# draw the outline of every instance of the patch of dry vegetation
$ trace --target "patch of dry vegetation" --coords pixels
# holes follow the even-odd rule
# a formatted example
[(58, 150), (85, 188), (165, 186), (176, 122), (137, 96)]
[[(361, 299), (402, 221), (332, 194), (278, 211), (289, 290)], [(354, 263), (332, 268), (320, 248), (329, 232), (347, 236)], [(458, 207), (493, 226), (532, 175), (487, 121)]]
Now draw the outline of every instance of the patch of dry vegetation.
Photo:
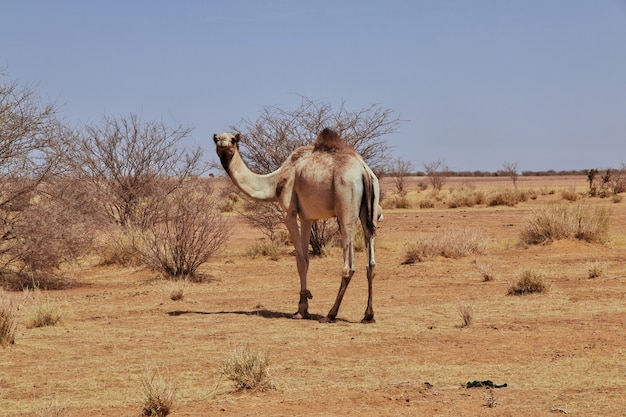
[(26, 324), (28, 328), (34, 328), (50, 326), (54, 326), (60, 323), (62, 317), (61, 308), (59, 304), (51, 300), (45, 292), (36, 288), (34, 291), (34, 295), (33, 310)]
[(7, 294), (4, 291), (0, 290), (0, 347), (15, 343), (15, 336), (17, 325), (16, 308), (13, 299)]
[(592, 261), (588, 262), (586, 266), (587, 274), (587, 278), (591, 279), (600, 277), (603, 275), (606, 268), (605, 264), (597, 260), (596, 261)]
[(225, 359), (221, 367), (221, 371), (222, 375), (232, 382), (237, 390), (257, 390), (262, 391), (276, 388), (271, 380), (270, 367), (270, 358), (265, 353), (254, 351), (247, 345), (242, 347), (237, 347), (229, 358)]
[(478, 270), (483, 279), (484, 282), (494, 281), (495, 279), (495, 274), (491, 265), (485, 264), (477, 264)]
[(479, 230), (461, 229), (448, 229), (416, 241), (409, 244), (405, 256), (404, 264), (408, 264), (425, 261), (426, 259), (439, 256), (456, 259), (475, 254), (481, 254), (485, 251), (488, 240), (484, 234)]
[(543, 244), (556, 240), (565, 239), (572, 237), (592, 243), (604, 243), (608, 238), (610, 215), (606, 208), (599, 206), (592, 206), (585, 204), (551, 204), (534, 209), (528, 218), (520, 236), (521, 242), (525, 244)]
[(464, 303), (460, 303), (462, 304), (459, 307), (459, 314), (462, 320), (462, 324), (461, 327), (467, 327), (471, 325), (473, 321), (474, 311), (472, 305)]
[(267, 257), (272, 260), (277, 261), (284, 252), (285, 246), (283, 243), (273, 240), (263, 239), (248, 248), (247, 253), (248, 257), (255, 258), (260, 256)]
[[(506, 206), (513, 207), (517, 205), (518, 203), (527, 201), (529, 197), (529, 192), (527, 191), (507, 188), (493, 191), (487, 196), (486, 201), (487, 206), (491, 207), (498, 206)], [(533, 195), (536, 199), (536, 194), (532, 194)]]
[(508, 295), (526, 295), (547, 292), (550, 287), (545, 281), (543, 274), (532, 269), (526, 269), (521, 272), (517, 281), (508, 288)]
[(447, 198), (447, 205), (449, 208), (472, 207), (485, 203), (485, 194), (482, 190), (478, 190), (474, 187), (470, 185), (460, 185), (462, 186), (454, 187), (449, 190), (450, 194)]
[(36, 417), (70, 417), (71, 415), (64, 407), (55, 402), (51, 402), (43, 407), (36, 413)]
[(166, 376), (161, 368), (157, 367), (148, 367), (145, 371), (141, 378), (141, 384), (143, 389), (144, 401), (142, 412), (142, 416), (159, 417), (164, 417), (170, 414), (174, 406), (176, 395), (176, 387), (172, 379)]

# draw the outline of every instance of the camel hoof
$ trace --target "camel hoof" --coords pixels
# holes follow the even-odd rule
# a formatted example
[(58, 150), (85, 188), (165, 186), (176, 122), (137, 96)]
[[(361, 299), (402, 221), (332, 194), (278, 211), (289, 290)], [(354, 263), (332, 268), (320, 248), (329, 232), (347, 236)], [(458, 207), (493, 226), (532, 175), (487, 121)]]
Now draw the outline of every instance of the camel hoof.
[(335, 322), (335, 318), (333, 318), (326, 316), (328, 317), (323, 317), (319, 319), (319, 322), (322, 323), (333, 323)]
[(309, 313), (307, 312), (302, 313), (300, 312), (295, 312), (297, 313), (293, 314), (292, 319), (301, 320), (309, 320), (311, 317)]
[(361, 322), (361, 323), (366, 324), (376, 323), (376, 321), (373, 316), (369, 317), (364, 317), (364, 318)]

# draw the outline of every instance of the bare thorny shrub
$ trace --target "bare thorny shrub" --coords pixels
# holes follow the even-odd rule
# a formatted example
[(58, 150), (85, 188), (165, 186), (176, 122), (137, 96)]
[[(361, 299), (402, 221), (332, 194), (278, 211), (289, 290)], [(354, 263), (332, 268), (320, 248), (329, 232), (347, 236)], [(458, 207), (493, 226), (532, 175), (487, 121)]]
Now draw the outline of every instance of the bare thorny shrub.
[[(92, 188), (100, 205), (100, 210), (115, 222), (123, 226), (142, 220), (133, 216), (143, 212), (138, 205), (156, 192), (166, 195), (173, 191), (190, 176), (201, 173), (200, 163), (201, 153), (200, 148), (190, 149), (183, 146), (184, 140), (189, 136), (191, 129), (178, 125), (171, 127), (162, 122), (149, 121), (145, 122), (137, 115), (131, 114), (127, 117), (104, 117), (100, 123), (88, 125), (82, 130), (67, 136), (61, 147), (63, 161), (73, 175), (81, 179)], [(170, 178), (167, 182), (159, 181), (163, 178)], [(156, 190), (156, 186), (165, 188)]]
[(411, 169), (412, 165), (410, 161), (405, 160), (401, 158), (397, 158), (390, 163), (386, 168), (385, 175), (392, 178), (395, 190), (395, 195), (391, 196), (386, 196), (382, 204), (383, 204), (385, 208), (410, 208), (410, 203), (407, 197), (408, 191), (408, 178), (411, 173)]
[(444, 160), (439, 159), (435, 161), (429, 162), (423, 164), (426, 174), (434, 190), (441, 191), (449, 175), (449, 167), (446, 165)]
[(220, 213), (218, 201), (213, 195), (210, 183), (200, 179), (189, 179), (173, 191), (163, 195), (155, 194), (142, 202), (143, 212), (141, 223), (134, 223), (129, 228), (134, 240), (133, 245), (141, 258), (147, 265), (171, 278), (180, 279), (199, 279), (198, 268), (209, 260), (212, 255), (224, 246), (229, 237), (229, 229), (225, 219)]
[(56, 275), (61, 264), (82, 254), (89, 239), (82, 228), (82, 219), (74, 210), (79, 204), (74, 204), (74, 198), (67, 195), (77, 191), (63, 183), (65, 178), (60, 175), (59, 155), (56, 144), (67, 131), (56, 118), (56, 106), (52, 104), (42, 104), (32, 87), (11, 83), (0, 85), (0, 164), (0, 286), (17, 289), (27, 286), (56, 287), (66, 285), (65, 281)]
[(58, 274), (61, 265), (73, 261), (91, 250), (94, 232), (102, 227), (105, 219), (97, 217), (97, 211), (93, 210), (92, 200), (85, 192), (85, 188), (71, 180), (57, 177), (54, 183), (41, 186), (39, 192), (28, 207), (22, 211), (20, 220), (14, 224), (15, 238), (20, 247), (15, 252), (17, 257), (13, 262), (12, 268), (20, 278), (16, 286), (27, 287), (33, 286), (48, 289), (54, 289), (69, 285), (69, 281)]
[(622, 163), (619, 169), (607, 169), (603, 172), (597, 169), (591, 169), (587, 171), (587, 179), (589, 183), (589, 195), (593, 197), (598, 196), (605, 198), (612, 195), (615, 196), (626, 191), (626, 164)]
[(238, 214), (242, 216), (245, 221), (251, 226), (258, 230), (273, 243), (277, 242), (282, 235), (278, 232), (285, 230), (283, 219), (283, 215), (281, 210), (277, 203), (273, 203), (262, 202), (243, 196), (244, 203), (242, 208), (237, 210)]

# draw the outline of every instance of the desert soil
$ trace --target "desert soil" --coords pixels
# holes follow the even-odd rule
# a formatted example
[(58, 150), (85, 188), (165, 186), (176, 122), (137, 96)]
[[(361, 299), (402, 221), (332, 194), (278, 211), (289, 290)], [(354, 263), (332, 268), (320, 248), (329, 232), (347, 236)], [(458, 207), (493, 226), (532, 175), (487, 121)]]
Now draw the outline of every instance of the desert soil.
[[(377, 262), (374, 294), (375, 324), (360, 324), (367, 297), (363, 252), (357, 254), (357, 271), (346, 295), (336, 323), (323, 325), (314, 320), (294, 320), (288, 317), (296, 311), (299, 288), (294, 257), (289, 249), (277, 260), (246, 255), (262, 236), (231, 214), (233, 234), (226, 248), (204, 267), (207, 282), (185, 284), (183, 301), (171, 301), (170, 294), (179, 286), (146, 269), (114, 266), (83, 265), (66, 271), (75, 286), (66, 290), (47, 292), (45, 296), (62, 310), (61, 325), (28, 329), (23, 323), (35, 307), (32, 293), (10, 293), (21, 309), (15, 345), (0, 349), (0, 416), (139, 416), (144, 398), (140, 379), (149, 367), (159, 367), (176, 385), (176, 404), (171, 416), (543, 416), (565, 414), (576, 416), (626, 416), (626, 202), (614, 203), (609, 199), (586, 199), (587, 204), (604, 204), (612, 211), (610, 239), (605, 245), (568, 240), (528, 248), (517, 244), (530, 209), (560, 198), (560, 189), (585, 189), (585, 177), (519, 178), (519, 188), (556, 190), (514, 207), (418, 208), (387, 210), (377, 238)], [(407, 243), (446, 229), (480, 229), (489, 240), (485, 253), (459, 259), (437, 258), (403, 266)], [(242, 345), (269, 355), (273, 391), (238, 391), (220, 375), (220, 364)], [(329, 257), (312, 259), (309, 271), (310, 313), (324, 316), (333, 303), (340, 282), (341, 250), (335, 247)], [(550, 286), (548, 293), (523, 296), (507, 296), (507, 289), (527, 267), (542, 273)], [(446, 188), (463, 183), (487, 189), (513, 186), (503, 178), (455, 178), (448, 181)], [(492, 389), (463, 387), (467, 382), (489, 380), (507, 387)], [(589, 279), (587, 271), (590, 262), (599, 262), (603, 268), (602, 276)], [(472, 324), (464, 328), (459, 306), (472, 307)], [(490, 266), (495, 279), (485, 282), (478, 269)]]

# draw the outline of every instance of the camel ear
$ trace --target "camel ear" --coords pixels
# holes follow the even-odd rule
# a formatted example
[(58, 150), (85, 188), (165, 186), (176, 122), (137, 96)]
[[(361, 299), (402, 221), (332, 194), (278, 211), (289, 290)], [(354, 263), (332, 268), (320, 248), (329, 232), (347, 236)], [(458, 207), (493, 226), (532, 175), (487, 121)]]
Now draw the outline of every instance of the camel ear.
[(218, 139), (217, 136), (219, 135), (215, 134), (214, 133), (213, 138), (215, 143), (217, 143)]
[(234, 137), (235, 141), (235, 143), (238, 143), (239, 142), (241, 138), (241, 134), (240, 133), (236, 133)]

